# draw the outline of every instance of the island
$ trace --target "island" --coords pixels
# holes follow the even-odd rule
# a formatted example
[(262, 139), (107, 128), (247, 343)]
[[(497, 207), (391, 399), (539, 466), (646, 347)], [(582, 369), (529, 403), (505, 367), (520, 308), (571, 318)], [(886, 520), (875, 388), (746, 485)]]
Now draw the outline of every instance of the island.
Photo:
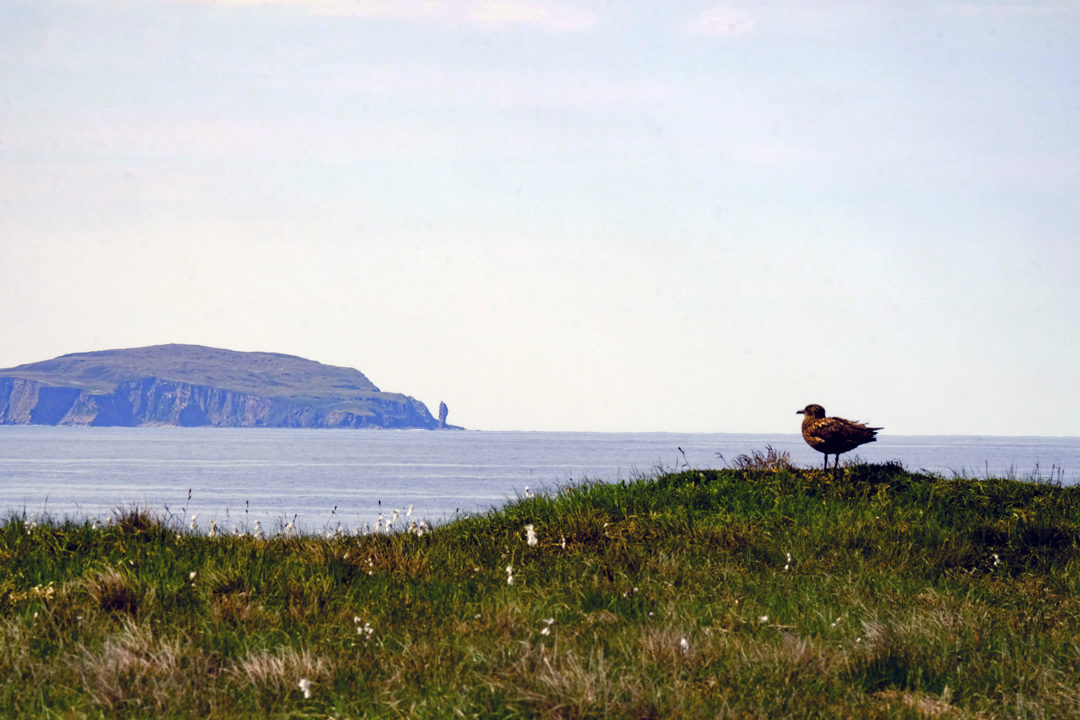
[(267, 352), (241, 352), (195, 345), (171, 344), (70, 354), (52, 359), (0, 370), (0, 425), (134, 426), (336, 428), (432, 428), (452, 427), (432, 416), (425, 404), (408, 395), (382, 391), (357, 369), (327, 365), (292, 355)]

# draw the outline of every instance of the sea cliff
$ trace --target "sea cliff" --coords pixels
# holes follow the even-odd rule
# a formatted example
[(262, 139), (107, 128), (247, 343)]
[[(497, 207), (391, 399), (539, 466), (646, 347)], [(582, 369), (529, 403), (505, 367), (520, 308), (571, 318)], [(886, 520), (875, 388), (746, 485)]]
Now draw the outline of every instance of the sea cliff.
[(123, 426), (156, 425), (241, 427), (342, 428), (436, 428), (440, 425), (423, 403), (405, 394), (382, 392), (358, 370), (326, 365), (294, 356), (271, 353), (245, 353), (191, 345), (168, 345), (67, 355), (47, 361), (0, 370), (0, 424)]

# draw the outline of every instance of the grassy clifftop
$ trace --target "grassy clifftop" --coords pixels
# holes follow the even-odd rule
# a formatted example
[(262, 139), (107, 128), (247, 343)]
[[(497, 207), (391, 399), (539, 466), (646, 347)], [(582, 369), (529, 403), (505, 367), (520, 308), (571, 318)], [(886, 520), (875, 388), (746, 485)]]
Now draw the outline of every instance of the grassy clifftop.
[(427, 531), (357, 536), (212, 536), (132, 510), (107, 527), (10, 518), (0, 529), (0, 708), (28, 717), (665, 717), (1080, 717), (1080, 488), (1002, 480), (948, 479), (910, 473), (895, 465), (857, 465), (835, 474), (801, 469), (690, 471), (622, 483), (577, 485)]
[(195, 345), (171, 344), (165, 345), (69, 354), (48, 360), (0, 370), (0, 375), (29, 379), (56, 386), (83, 388), (100, 393), (112, 392), (121, 383), (149, 377), (195, 385), (215, 387), (269, 397), (351, 398), (359, 394), (380, 393), (379, 389), (357, 369), (332, 366), (290, 355), (262, 352), (241, 352)]

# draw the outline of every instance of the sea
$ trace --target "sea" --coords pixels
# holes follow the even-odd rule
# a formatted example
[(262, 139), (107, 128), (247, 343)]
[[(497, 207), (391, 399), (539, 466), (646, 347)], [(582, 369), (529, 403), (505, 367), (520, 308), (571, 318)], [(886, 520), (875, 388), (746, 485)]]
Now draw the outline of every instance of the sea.
[[(0, 518), (105, 521), (123, 511), (143, 508), (185, 529), (208, 530), (212, 521), (219, 532), (252, 531), (256, 522), (269, 533), (291, 524), (306, 533), (357, 532), (378, 528), (402, 529), (419, 520), (432, 525), (465, 515), (487, 512), (517, 499), (588, 481), (619, 482), (686, 468), (723, 468), (739, 455), (772, 448), (788, 452), (799, 465), (822, 465), (823, 456), (809, 448), (798, 434), (728, 434), (184, 428), (166, 427), (118, 428), (0, 426)], [(844, 456), (870, 462), (898, 461), (907, 469), (954, 477), (1003, 477), (1067, 485), (1080, 484), (1080, 437), (903, 436), (887, 435)]]

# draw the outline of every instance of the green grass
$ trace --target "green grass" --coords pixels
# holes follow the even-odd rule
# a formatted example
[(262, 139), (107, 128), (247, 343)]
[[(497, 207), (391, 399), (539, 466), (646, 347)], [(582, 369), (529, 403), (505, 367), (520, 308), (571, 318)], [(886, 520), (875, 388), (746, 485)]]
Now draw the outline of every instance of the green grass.
[[(1080, 706), (1080, 488), (998, 479), (945, 478), (909, 473), (896, 465), (852, 465), (835, 474), (803, 469), (761, 470), (746, 462), (739, 469), (680, 472), (614, 484), (585, 484), (518, 501), (486, 515), (456, 520), (421, 536), (408, 533), (354, 537), (207, 537), (133, 509), (102, 529), (69, 522), (31, 523), (17, 516), (0, 525), (0, 714), (25, 717), (598, 718), (968, 717), (1079, 718)], [(311, 682), (309, 699), (298, 686), (302, 677)], [(530, 523), (539, 544), (525, 542)]]

